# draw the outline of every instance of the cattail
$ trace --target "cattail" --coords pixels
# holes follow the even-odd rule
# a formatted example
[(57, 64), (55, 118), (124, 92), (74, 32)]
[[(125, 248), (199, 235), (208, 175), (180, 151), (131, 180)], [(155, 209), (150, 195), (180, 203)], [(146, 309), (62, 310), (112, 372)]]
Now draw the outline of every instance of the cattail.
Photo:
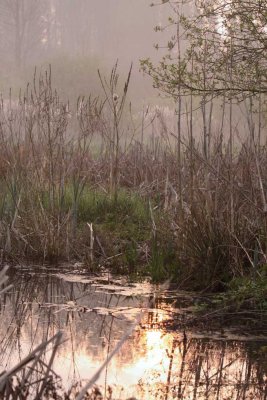
[(117, 103), (119, 98), (118, 94), (114, 93), (113, 95), (113, 99), (114, 103)]

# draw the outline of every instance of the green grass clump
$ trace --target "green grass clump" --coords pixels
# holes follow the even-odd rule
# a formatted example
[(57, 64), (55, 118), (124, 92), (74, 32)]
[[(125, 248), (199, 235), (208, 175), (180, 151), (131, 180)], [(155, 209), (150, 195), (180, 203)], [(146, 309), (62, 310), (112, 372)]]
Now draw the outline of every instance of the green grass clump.
[(257, 278), (249, 277), (237, 278), (232, 281), (229, 286), (229, 290), (226, 295), (228, 302), (232, 303), (236, 309), (248, 308), (252, 308), (259, 309), (267, 311), (267, 275), (262, 274), (256, 277)]
[(79, 207), (78, 218), (80, 222), (90, 220), (97, 223), (106, 222), (127, 222), (127, 218), (131, 217), (131, 221), (139, 223), (147, 223), (149, 216), (149, 212), (147, 202), (135, 193), (130, 193), (124, 190), (119, 190), (117, 201), (115, 201), (111, 196), (104, 192), (90, 190), (90, 188), (85, 188), (79, 201)]
[(178, 256), (172, 240), (170, 236), (167, 232), (161, 233), (155, 236), (153, 234), (151, 241), (151, 255), (149, 265), (149, 273), (151, 277), (153, 282), (162, 282), (169, 278), (174, 281), (178, 281), (180, 276), (180, 272)]
[(247, 276), (232, 279), (232, 280), (228, 285), (227, 289), (224, 293), (220, 293), (216, 295), (212, 298), (212, 304), (213, 308), (225, 310), (230, 310), (233, 312), (237, 312), (241, 311), (243, 312), (256, 310), (261, 311), (265, 313), (267, 310), (267, 275), (262, 271), (258, 271), (257, 277)]

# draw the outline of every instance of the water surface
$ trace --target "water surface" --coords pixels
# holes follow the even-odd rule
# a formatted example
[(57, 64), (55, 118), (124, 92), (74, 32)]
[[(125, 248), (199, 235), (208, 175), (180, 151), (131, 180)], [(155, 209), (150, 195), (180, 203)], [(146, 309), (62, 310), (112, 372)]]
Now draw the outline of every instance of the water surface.
[[(111, 385), (114, 398), (123, 399), (134, 395), (138, 399), (146, 400), (159, 399), (207, 400), (220, 399), (267, 399), (267, 338), (260, 336), (254, 337), (221, 331), (211, 332), (207, 326), (205, 331), (184, 331), (182, 324), (171, 324), (173, 319), (181, 322), (184, 312), (190, 312), (190, 298), (184, 293), (178, 293), (157, 287), (147, 283), (128, 283), (125, 278), (114, 278), (107, 274), (97, 277), (72, 271), (64, 273), (60, 270), (49, 271), (26, 268), (16, 270), (10, 278), (14, 285), (13, 289), (3, 297), (1, 302), (0, 339), (0, 371), (5, 370), (16, 364), (36, 346), (60, 330), (64, 332), (65, 341), (61, 344), (54, 363), (54, 369), (62, 378), (64, 387), (68, 388), (73, 383), (79, 381), (85, 383), (101, 365), (123, 336), (132, 326), (133, 332), (102, 374), (98, 383), (105, 393)], [(141, 318), (141, 324), (136, 324), (137, 318)]]

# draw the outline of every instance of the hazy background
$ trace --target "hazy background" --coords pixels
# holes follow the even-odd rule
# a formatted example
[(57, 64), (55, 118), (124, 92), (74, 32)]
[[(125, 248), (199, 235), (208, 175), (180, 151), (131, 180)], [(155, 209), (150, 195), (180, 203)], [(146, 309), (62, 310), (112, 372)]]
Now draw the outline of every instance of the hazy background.
[(155, 33), (154, 27), (160, 23), (165, 23), (170, 12), (169, 7), (156, 6), (150, 8), (151, 0), (0, 0), (0, 91), (4, 97), (8, 97), (9, 87), (16, 94), (20, 88), (24, 89), (27, 83), (32, 81), (35, 67), (40, 71), (44, 71), (51, 63), (53, 82), (63, 98), (75, 99), (79, 95), (97, 94), (100, 89), (97, 73), (98, 67), (107, 77), (117, 58), (122, 75), (126, 75), (132, 61), (134, 66), (130, 92), (131, 99), (136, 103), (144, 100), (154, 102), (157, 94), (152, 87), (152, 82), (139, 73), (139, 59), (147, 57), (158, 60), (162, 54), (153, 48), (153, 44), (164, 41), (170, 34)]

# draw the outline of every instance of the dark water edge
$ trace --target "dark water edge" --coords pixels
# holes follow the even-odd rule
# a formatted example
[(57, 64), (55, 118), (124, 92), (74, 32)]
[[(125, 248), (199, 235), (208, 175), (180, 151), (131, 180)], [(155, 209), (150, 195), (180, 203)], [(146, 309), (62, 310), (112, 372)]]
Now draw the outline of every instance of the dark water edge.
[[(114, 357), (99, 379), (98, 383), (104, 392), (108, 393), (108, 386), (112, 387), (114, 398), (123, 399), (134, 395), (138, 399), (225, 399), (267, 399), (267, 337), (259, 332), (254, 335), (236, 330), (224, 329), (213, 330), (211, 326), (203, 326), (197, 329), (185, 329), (180, 322), (192, 311), (192, 297), (185, 293), (162, 289), (149, 283), (130, 283), (124, 278), (114, 278), (107, 273), (100, 276), (89, 276), (76, 271), (51, 270), (31, 268), (18, 268), (9, 276), (13, 286), (10, 292), (4, 295), (0, 304), (0, 371), (9, 369), (31, 351), (36, 346), (60, 330), (66, 340), (60, 347), (54, 363), (54, 370), (62, 379), (63, 385), (66, 389), (79, 380), (84, 383), (94, 374), (130, 327), (134, 327), (133, 333)], [(134, 325), (141, 312), (141, 324)]]

